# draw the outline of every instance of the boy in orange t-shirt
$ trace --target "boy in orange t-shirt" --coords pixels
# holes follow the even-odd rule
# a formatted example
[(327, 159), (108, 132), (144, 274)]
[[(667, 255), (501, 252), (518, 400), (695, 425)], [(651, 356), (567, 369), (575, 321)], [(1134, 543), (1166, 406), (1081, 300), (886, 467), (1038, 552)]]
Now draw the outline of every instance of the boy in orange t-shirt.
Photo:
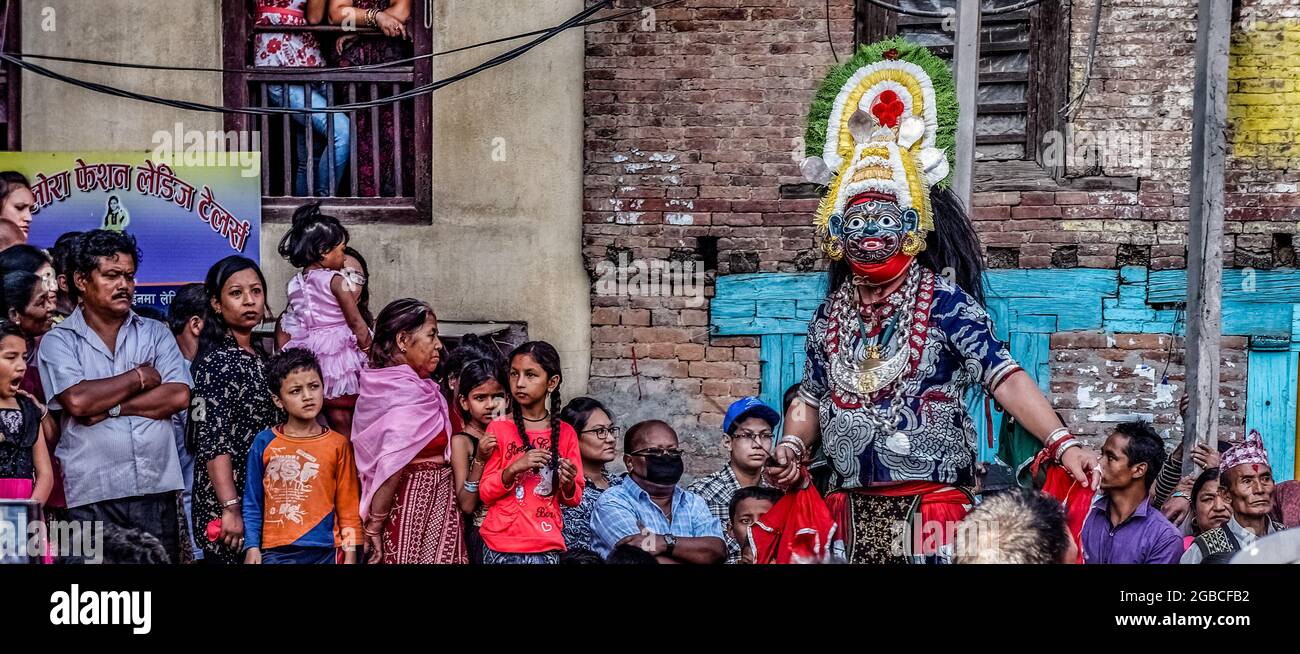
[(343, 563), (356, 563), (356, 546), (361, 530), (359, 511), (359, 484), (351, 443), (346, 437), (316, 422), (324, 402), (322, 376), (317, 358), (308, 350), (291, 347), (270, 360), (265, 372), (276, 403), (288, 416), (286, 423), (266, 430), (257, 435), (250, 451), (242, 509), (246, 550), (244, 563), (321, 564), (336, 563), (336, 548), (343, 548)]

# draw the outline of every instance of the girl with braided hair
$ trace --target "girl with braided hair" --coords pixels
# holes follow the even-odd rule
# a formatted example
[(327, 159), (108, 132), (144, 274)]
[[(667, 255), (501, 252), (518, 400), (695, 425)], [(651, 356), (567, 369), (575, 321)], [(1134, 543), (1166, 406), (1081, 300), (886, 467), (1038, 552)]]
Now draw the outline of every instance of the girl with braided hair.
[(514, 399), (511, 417), (493, 420), (486, 433), (496, 438), (497, 446), (485, 466), (479, 491), (481, 500), (489, 511), (479, 531), (485, 545), (484, 562), (489, 564), (558, 563), (560, 553), (565, 550), (562, 528), (561, 506), (571, 507), (580, 504), (584, 483), (577, 434), (572, 426), (560, 420), (562, 401), (560, 391), (560, 357), (552, 345), (540, 341), (530, 341), (516, 348), (509, 357), (509, 389)]

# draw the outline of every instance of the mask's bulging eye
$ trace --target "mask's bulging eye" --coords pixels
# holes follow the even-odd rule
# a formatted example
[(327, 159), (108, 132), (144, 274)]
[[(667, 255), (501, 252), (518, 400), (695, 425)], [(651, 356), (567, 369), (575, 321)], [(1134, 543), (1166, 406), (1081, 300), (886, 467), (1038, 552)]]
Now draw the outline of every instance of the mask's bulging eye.
[(897, 229), (900, 225), (898, 219), (893, 216), (886, 215), (878, 218), (877, 224), (883, 229)]
[(848, 221), (846, 227), (850, 230), (859, 230), (865, 227), (865, 220), (860, 217), (854, 217)]

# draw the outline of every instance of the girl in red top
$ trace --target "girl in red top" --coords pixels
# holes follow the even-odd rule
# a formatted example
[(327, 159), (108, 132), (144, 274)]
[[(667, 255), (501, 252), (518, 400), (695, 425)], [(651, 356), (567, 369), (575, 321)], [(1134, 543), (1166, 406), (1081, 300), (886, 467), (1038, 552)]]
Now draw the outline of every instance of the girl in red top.
[(487, 508), (487, 516), (480, 528), (480, 535), (485, 545), (484, 564), (558, 563), (560, 554), (565, 548), (560, 507), (579, 505), (584, 484), (577, 436), (572, 426), (560, 420), (560, 358), (554, 347), (542, 341), (532, 341), (519, 346), (510, 355), (509, 383), (514, 400), (511, 419), (503, 417), (491, 422), (486, 434), (496, 438), (497, 446), (486, 464), (479, 490), (481, 500)]

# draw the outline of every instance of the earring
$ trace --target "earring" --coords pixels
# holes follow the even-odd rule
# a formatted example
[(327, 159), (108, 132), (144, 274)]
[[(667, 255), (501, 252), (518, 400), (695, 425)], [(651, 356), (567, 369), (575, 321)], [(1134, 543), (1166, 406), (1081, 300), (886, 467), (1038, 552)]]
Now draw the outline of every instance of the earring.
[(838, 261), (842, 258), (844, 253), (842, 244), (839, 237), (829, 236), (823, 244), (823, 249), (825, 253), (831, 260)]
[(926, 245), (924, 239), (920, 238), (915, 231), (910, 231), (905, 234), (901, 249), (904, 254), (908, 256), (913, 257), (925, 249)]

